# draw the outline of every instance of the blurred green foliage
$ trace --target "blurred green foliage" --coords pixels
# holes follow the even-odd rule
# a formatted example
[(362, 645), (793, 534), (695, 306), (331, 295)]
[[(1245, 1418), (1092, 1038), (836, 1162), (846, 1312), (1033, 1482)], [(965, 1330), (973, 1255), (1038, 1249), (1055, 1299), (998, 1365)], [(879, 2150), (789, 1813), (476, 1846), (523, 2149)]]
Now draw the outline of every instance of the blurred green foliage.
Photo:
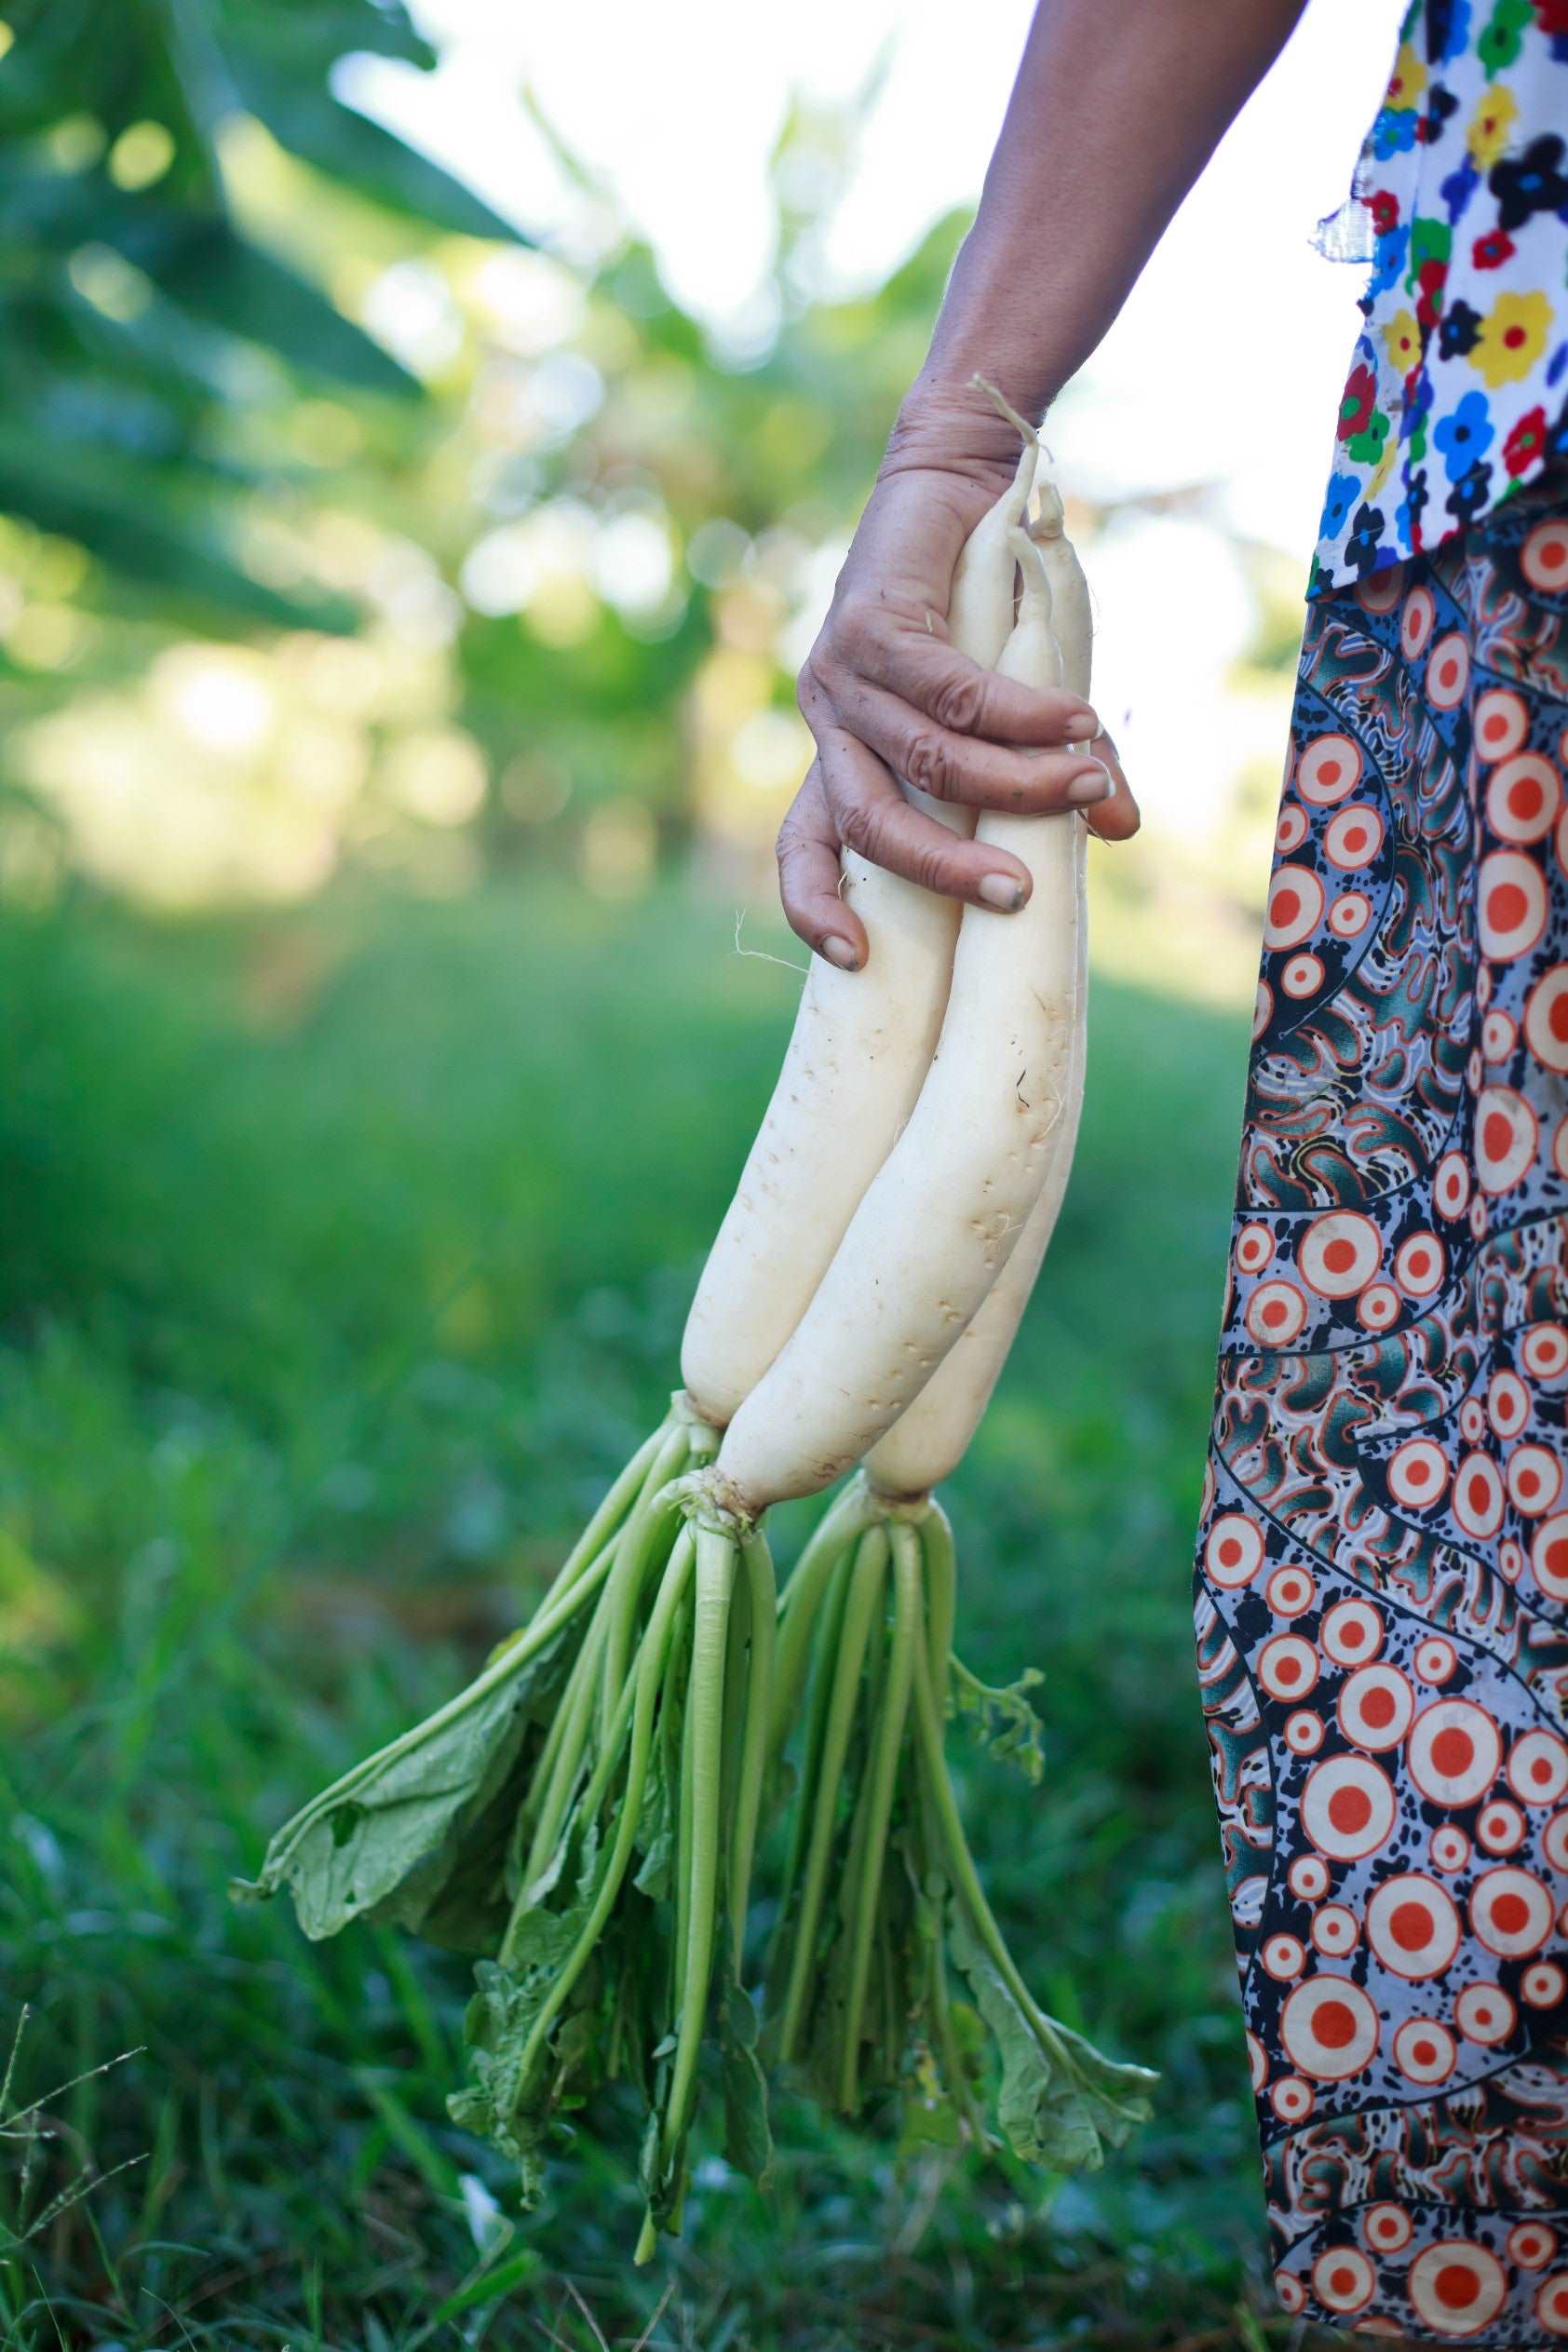
[[(635, 2339), (671, 2290), (652, 2344), (772, 2351), (1275, 2343), (1260, 2282), (1261, 2211), (1229, 1934), (1190, 1647), (1189, 1575), (1246, 1022), (1107, 983), (1097, 989), (1084, 1141), (1050, 1273), (951, 1504), (962, 1546), (961, 1642), (982, 1673), (1043, 1666), (1048, 1771), (1038, 1792), (952, 1737), (986, 1880), (1030, 1978), (1108, 2048), (1164, 2069), (1156, 2122), (1125, 2160), (1045, 2197), (1022, 2173), (916, 2166), (783, 2100), (779, 2186), (764, 2200), (703, 2153), (688, 2239), (649, 2278), (629, 2270), (633, 2119), (612, 2102), (553, 2167), (547, 2206), (518, 2221), (505, 2167), (446, 2120), (465, 1968), (377, 1931), (306, 1947), (286, 1909), (231, 1911), (222, 1890), (300, 1796), (452, 1691), (541, 1588), (602, 1482), (660, 1408), (695, 1269), (767, 1091), (793, 1005), (790, 973), (731, 954), (723, 911), (669, 888), (629, 913), (536, 881), (443, 905), (347, 893), (291, 912), (169, 928), (131, 916), (18, 918), (0, 932), (0, 994), (25, 1010), (0, 1136), (9, 1231), (0, 1360), (0, 1968), (7, 2007), (33, 2002), (12, 2106), (130, 2050), (115, 2069), (45, 2104), (64, 2133), (41, 2150), (29, 2211), (95, 2167), (131, 2166), (18, 2246), (22, 2145), (0, 2115), (0, 2345), (47, 2345), (47, 2302), (72, 2345), (527, 2346)], [(778, 1514), (780, 1560), (793, 1558), (809, 1509)], [(494, 2268), (466, 2314), (449, 2309), (478, 2264)]]
[[(78, 863), (114, 885), (178, 903), (293, 893), (368, 857), (451, 882), (509, 855), (576, 857), (597, 809), (620, 812), (597, 860), (615, 887), (696, 829), (745, 858), (770, 837), (799, 749), (789, 639), (818, 606), (923, 343), (962, 223), (942, 222), (885, 286), (855, 301), (818, 300), (815, 247), (822, 209), (850, 154), (858, 112), (791, 115), (772, 162), (780, 235), (770, 288), (774, 328), (747, 352), (720, 352), (664, 288), (646, 245), (586, 192), (582, 251), (570, 264), (527, 250), (527, 235), (337, 95), (342, 60), (368, 52), (417, 70), (432, 56), (397, 0), (152, 0), (105, 15), (88, 0), (15, 0), (0, 66), (0, 228), (10, 255), (0, 291), (7, 392), (0, 436), (0, 784), (32, 799), (32, 831), (14, 796), (0, 860), (34, 885)], [(144, 710), (159, 652), (242, 637), (275, 723), (252, 748), (231, 855), (201, 860), (175, 781), (194, 768), (221, 808), (211, 742), (157, 710), (127, 784), (127, 713)], [(335, 696), (330, 790), (287, 741), (314, 635), (352, 631), (375, 665), (379, 686)], [(480, 783), (452, 809), (410, 776), (405, 736), (416, 724), (458, 740)], [(109, 766), (144, 820), (112, 845), (83, 806), (83, 776)], [(290, 860), (245, 854), (259, 794), (309, 839)], [(65, 705), (74, 720), (63, 745), (31, 723)], [(582, 173), (540, 123), (569, 181)]]
[(0, 319), (9, 362), (0, 448), (0, 505), (46, 531), (81, 542), (101, 562), (111, 588), (130, 581), (200, 626), (351, 626), (353, 611), (339, 601), (276, 589), (246, 564), (238, 546), (243, 501), (268, 484), (268, 417), (301, 390), (324, 385), (395, 402), (418, 397), (418, 382), (280, 250), (248, 232), (232, 198), (222, 154), (226, 126), (246, 113), (324, 179), (430, 230), (501, 238), (514, 233), (465, 188), (332, 95), (331, 70), (346, 52), (369, 50), (427, 67), (435, 58), (399, 4), (342, 0), (328, 7), (240, 0), (216, 6), (142, 5), (105, 11), (88, 0), (17, 0), (5, 20), (12, 38), (0, 74), (0, 133), (7, 150), (0, 228), (7, 251)]

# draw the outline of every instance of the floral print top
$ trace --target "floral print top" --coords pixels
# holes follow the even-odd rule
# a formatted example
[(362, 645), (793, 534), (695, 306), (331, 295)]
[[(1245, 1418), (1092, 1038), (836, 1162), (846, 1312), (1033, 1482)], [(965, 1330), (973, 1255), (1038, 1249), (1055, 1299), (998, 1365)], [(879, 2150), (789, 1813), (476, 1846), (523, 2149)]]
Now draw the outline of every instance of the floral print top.
[(1568, 0), (1414, 0), (1404, 20), (1389, 87), (1360, 154), (1353, 201), (1372, 263), (1359, 333), (1337, 421), (1335, 455), (1307, 594), (1317, 596), (1435, 547), (1517, 493), (1549, 461), (1568, 449)]

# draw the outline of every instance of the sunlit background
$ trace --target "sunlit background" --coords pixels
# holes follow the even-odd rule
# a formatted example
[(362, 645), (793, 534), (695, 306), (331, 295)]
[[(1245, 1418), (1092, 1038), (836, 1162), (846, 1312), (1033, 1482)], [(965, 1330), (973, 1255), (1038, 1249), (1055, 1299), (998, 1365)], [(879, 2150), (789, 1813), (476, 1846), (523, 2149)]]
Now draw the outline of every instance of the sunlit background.
[[(0, 541), (0, 618), (17, 703), (7, 764), (43, 821), (13, 817), (3, 846), (11, 887), (47, 891), (66, 866), (166, 906), (314, 893), (346, 864), (393, 872), (416, 890), (460, 891), (495, 857), (563, 864), (592, 892), (636, 894), (664, 858), (692, 850), (724, 900), (768, 899), (764, 854), (806, 752), (788, 683), (819, 617), (882, 433), (919, 354), (946, 265), (981, 177), (1028, 15), (1021, 0), (975, 12), (955, 73), (952, 12), (929, 0), (818, 1), (762, 16), (691, 0), (655, 11), (498, 11), (476, 0), (429, 0), (418, 17), (440, 50), (433, 73), (390, 56), (348, 55), (331, 69), (338, 95), (442, 163), (537, 246), (531, 250), (392, 220), (310, 174), (253, 116), (227, 115), (216, 130), (224, 185), (240, 222), (301, 265), (428, 395), (417, 423), (348, 379), (300, 397), (248, 357), (223, 454), (269, 468), (234, 519), (237, 565), (283, 593), (349, 600), (352, 634), (286, 628), (237, 644), (101, 609), (93, 548), (16, 522)], [(1356, 274), (1313, 249), (1313, 225), (1340, 204), (1384, 73), (1396, 8), (1319, 0), (1201, 179), (1106, 343), (1049, 426), (1101, 608), (1096, 696), (1119, 731), (1149, 823), (1105, 910), (1103, 953), (1184, 969), (1204, 939), (1241, 986), (1264, 869), (1293, 636), (1355, 314)], [(86, 238), (68, 257), (72, 290), (106, 327), (133, 337), (158, 293), (125, 242)], [(106, 161), (120, 189), (155, 194), (173, 150), (151, 119), (122, 128)], [(49, 157), (63, 179), (101, 166), (106, 132), (85, 112), (50, 125)]]

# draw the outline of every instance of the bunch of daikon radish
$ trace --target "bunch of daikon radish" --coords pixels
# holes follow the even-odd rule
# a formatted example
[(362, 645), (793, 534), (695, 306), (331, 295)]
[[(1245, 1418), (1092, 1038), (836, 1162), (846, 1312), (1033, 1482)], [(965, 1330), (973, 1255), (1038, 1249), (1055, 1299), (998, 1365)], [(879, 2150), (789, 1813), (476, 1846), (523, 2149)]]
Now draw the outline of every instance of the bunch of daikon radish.
[[(449, 1706), (338, 1781), (277, 1834), (253, 1893), (290, 1887), (306, 1934), (328, 1936), (357, 1916), (393, 1920), (477, 1958), (466, 2024), (470, 2078), (451, 2109), (518, 2160), (531, 2198), (552, 2132), (605, 2079), (627, 2077), (644, 2093), (642, 2260), (682, 2218), (690, 2129), (705, 2085), (720, 2103), (730, 2160), (759, 2177), (770, 2160), (766, 2070), (792, 2070), (839, 2112), (899, 2103), (906, 2140), (992, 2142), (983, 2024), (999, 2052), (996, 2123), (1016, 2156), (1058, 2169), (1094, 2166), (1148, 2114), (1149, 2072), (1108, 2061), (1032, 2000), (980, 1887), (943, 1756), (945, 1717), (970, 1710), (1000, 1751), (1038, 1761), (1024, 1688), (987, 1692), (953, 1658), (954, 1550), (932, 1490), (962, 1457), (995, 1383), (1047, 1247), (1069, 1174), (1083, 1086), (1086, 991), (1083, 818), (984, 814), (977, 831), (1021, 858), (1034, 878), (1028, 905), (1007, 919), (926, 893), (845, 852), (844, 879), (872, 942), (861, 975), (813, 960), (781, 1075), (693, 1304), (671, 1413), (614, 1485), (532, 1619)], [(1088, 695), (1091, 623), (1086, 584), (1033, 433), (1010, 487), (970, 534), (955, 574), (947, 628), (959, 651), (1017, 681)], [(822, 1491), (858, 1464), (778, 1598), (761, 1523), (770, 1504)], [(762, 2022), (745, 1980), (753, 1861), (773, 1816), (781, 1816)], [(922, 802), (953, 826), (965, 813)]]

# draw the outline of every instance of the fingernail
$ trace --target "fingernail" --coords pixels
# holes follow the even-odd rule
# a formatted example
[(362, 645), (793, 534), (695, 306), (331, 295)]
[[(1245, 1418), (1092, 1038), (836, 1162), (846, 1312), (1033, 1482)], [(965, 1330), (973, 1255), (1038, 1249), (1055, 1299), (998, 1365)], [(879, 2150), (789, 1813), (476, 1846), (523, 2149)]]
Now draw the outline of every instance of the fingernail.
[(1097, 804), (1110, 797), (1115, 788), (1109, 773), (1102, 767), (1096, 767), (1075, 777), (1067, 788), (1066, 798), (1071, 805), (1081, 807)]
[(847, 971), (858, 969), (858, 957), (853, 945), (845, 939), (838, 935), (829, 935), (820, 942), (820, 953), (838, 968)]
[(1069, 739), (1091, 738), (1101, 731), (1101, 724), (1094, 710), (1088, 707), (1080, 705), (1066, 713), (1065, 723)]
[(999, 911), (1016, 912), (1023, 905), (1024, 892), (1013, 876), (1000, 872), (991, 872), (982, 877), (978, 885), (979, 896), (985, 904)]

